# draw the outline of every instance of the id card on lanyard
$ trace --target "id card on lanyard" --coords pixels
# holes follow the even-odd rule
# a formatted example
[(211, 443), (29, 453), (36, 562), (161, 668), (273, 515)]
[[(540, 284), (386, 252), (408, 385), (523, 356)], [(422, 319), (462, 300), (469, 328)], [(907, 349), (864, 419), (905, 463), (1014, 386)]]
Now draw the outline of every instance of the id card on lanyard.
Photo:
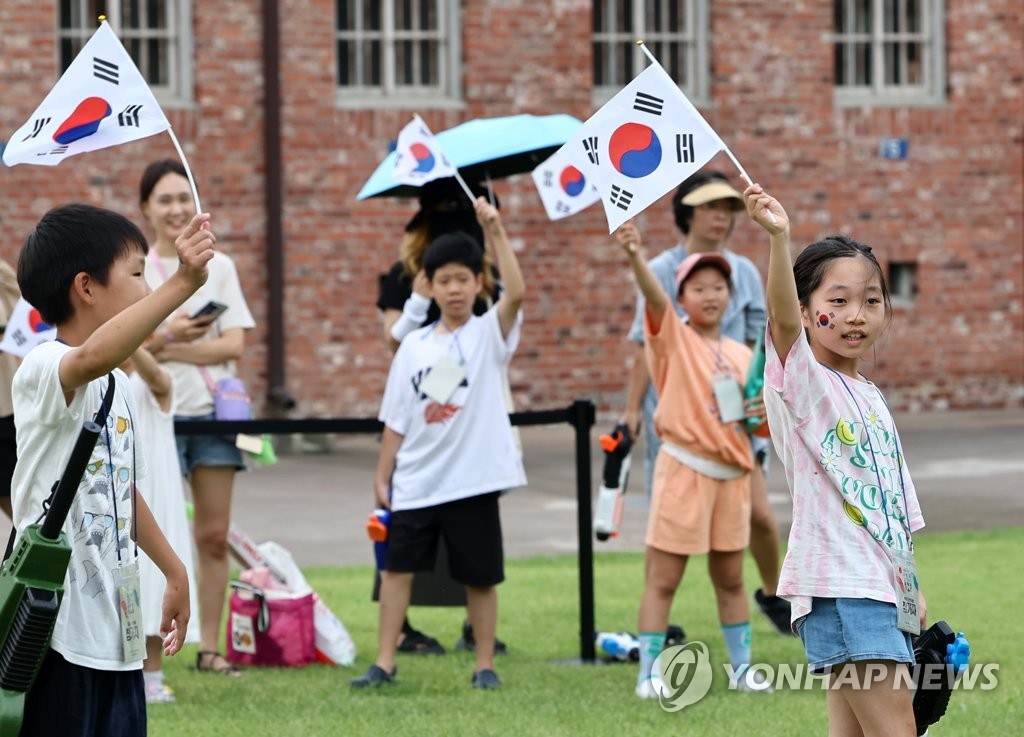
[(118, 610), (120, 620), (124, 662), (132, 662), (146, 659), (145, 637), (141, 621), (141, 589), (138, 563), (137, 559), (127, 563), (118, 564), (112, 571), (114, 584), (118, 600)]
[(897, 626), (902, 631), (915, 636), (920, 634), (919, 597), (919, 587), (916, 571), (916, 564), (911, 550), (890, 550), (893, 568), (893, 576), (897, 599)]

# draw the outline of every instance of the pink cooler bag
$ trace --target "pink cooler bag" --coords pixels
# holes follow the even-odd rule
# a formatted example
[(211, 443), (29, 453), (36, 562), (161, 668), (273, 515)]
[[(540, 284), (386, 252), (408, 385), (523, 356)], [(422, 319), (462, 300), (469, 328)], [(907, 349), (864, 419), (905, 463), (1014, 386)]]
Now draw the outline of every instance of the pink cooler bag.
[(314, 593), (295, 595), (274, 591), (267, 591), (240, 581), (233, 581), (227, 626), (227, 659), (236, 664), (267, 666), (303, 666), (315, 660), (314, 605)]

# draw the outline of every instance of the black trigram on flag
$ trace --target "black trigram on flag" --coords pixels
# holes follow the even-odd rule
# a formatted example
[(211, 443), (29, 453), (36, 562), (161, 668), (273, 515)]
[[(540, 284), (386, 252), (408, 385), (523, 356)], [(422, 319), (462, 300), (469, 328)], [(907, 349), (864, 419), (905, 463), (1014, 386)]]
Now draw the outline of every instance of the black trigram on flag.
[(51, 118), (49, 117), (36, 119), (33, 124), (33, 131), (22, 139), (23, 142), (31, 138), (37, 137), (44, 127), (50, 122)]
[(584, 138), (583, 145), (591, 164), (599, 165), (598, 140), (599, 139), (595, 136)]
[(677, 163), (693, 163), (695, 160), (695, 156), (693, 142), (693, 134), (688, 133), (684, 134), (676, 134), (676, 141)]
[(69, 147), (67, 145), (63, 145), (54, 148), (46, 152), (37, 153), (36, 156), (62, 155), (66, 153)]
[(637, 92), (634, 103), (633, 108), (638, 111), (660, 116), (662, 113), (664, 105), (664, 99), (642, 92)]
[(119, 67), (115, 64), (104, 60), (97, 57), (93, 57), (93, 64), (94, 76), (100, 79), (111, 83), (115, 85), (119, 85)]
[(623, 189), (616, 185), (612, 185), (611, 190), (610, 199), (613, 204), (625, 211), (628, 209), (634, 196), (633, 193)]
[(572, 209), (562, 201), (560, 200), (556, 202), (555, 209), (558, 212), (564, 214), (568, 214)]
[(544, 186), (549, 188), (553, 186), (553, 172), (550, 170), (545, 170), (543, 173), (543, 186)]
[(18, 327), (12, 335), (13, 340), (19, 347), (23, 345), (27, 342), (27, 337), (22, 330)]
[(126, 107), (122, 112), (118, 114), (118, 125), (122, 127), (139, 127), (139, 115), (143, 105), (131, 104)]

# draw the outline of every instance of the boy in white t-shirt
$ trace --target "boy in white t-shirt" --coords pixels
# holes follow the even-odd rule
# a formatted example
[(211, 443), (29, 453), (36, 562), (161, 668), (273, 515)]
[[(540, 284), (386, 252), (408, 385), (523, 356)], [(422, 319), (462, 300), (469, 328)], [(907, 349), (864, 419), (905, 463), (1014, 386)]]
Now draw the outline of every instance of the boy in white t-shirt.
[[(136, 446), (135, 409), (126, 375), (118, 368), (156, 328), (205, 281), (215, 239), (208, 226), (209, 214), (196, 215), (177, 241), (180, 265), (168, 282), (152, 293), (143, 278), (147, 242), (134, 224), (116, 213), (87, 205), (67, 205), (47, 212), (29, 235), (19, 257), (18, 278), (23, 294), (58, 331), (58, 342), (42, 344), (28, 354), (14, 377), (13, 398), (19, 456), (12, 484), (14, 523), (19, 532), (37, 521), (85, 421), (95, 417), (110, 381), (114, 380), (114, 393), (106, 424), (63, 527), (72, 548), (62, 602), (47, 654), (25, 702), (22, 735), (128, 736), (146, 734), (146, 719), (141, 656), (132, 645), (143, 641), (123, 638), (119, 586), (114, 579), (137, 577), (137, 551), (140, 547), (166, 576), (162, 623), (165, 655), (174, 655), (183, 643), (190, 613), (187, 571), (161, 532), (135, 483), (146, 477), (143, 449)], [(137, 600), (137, 584), (127, 584), (127, 601)]]
[(473, 302), (482, 289), (483, 252), (473, 238), (459, 232), (436, 238), (424, 255), (424, 269), (441, 315), (439, 321), (408, 334), (397, 351), (390, 370), (379, 417), (385, 424), (375, 482), (375, 504), (391, 510), (388, 552), (381, 582), (378, 657), (367, 673), (351, 682), (353, 687), (376, 686), (394, 680), (396, 646), (410, 598), (413, 572), (433, 568), (438, 540), (444, 536), (452, 577), (467, 586), (467, 611), (477, 644), (472, 687), (488, 689), (501, 687), (493, 666), (497, 605), (496, 585), (504, 579), (498, 496), (504, 490), (525, 484), (525, 474), (506, 410), (503, 373), (519, 341), (524, 281), (496, 209), (480, 197), (474, 207), (489, 245), (493, 245), (503, 282), (502, 298), (482, 317), (473, 315)]

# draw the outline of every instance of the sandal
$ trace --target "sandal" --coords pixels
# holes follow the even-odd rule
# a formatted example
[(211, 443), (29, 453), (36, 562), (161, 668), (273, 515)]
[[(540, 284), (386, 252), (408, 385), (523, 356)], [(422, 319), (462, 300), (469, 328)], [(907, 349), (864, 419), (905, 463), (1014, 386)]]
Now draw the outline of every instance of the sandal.
[(196, 665), (196, 670), (200, 672), (209, 672), (230, 677), (238, 677), (242, 675), (242, 671), (226, 659), (224, 655), (216, 651), (199, 651), (197, 654)]
[(436, 654), (440, 655), (445, 653), (444, 647), (434, 638), (430, 637), (419, 631), (410, 627), (406, 630), (403, 630), (401, 641), (396, 649), (400, 652), (424, 655), (431, 654)]

